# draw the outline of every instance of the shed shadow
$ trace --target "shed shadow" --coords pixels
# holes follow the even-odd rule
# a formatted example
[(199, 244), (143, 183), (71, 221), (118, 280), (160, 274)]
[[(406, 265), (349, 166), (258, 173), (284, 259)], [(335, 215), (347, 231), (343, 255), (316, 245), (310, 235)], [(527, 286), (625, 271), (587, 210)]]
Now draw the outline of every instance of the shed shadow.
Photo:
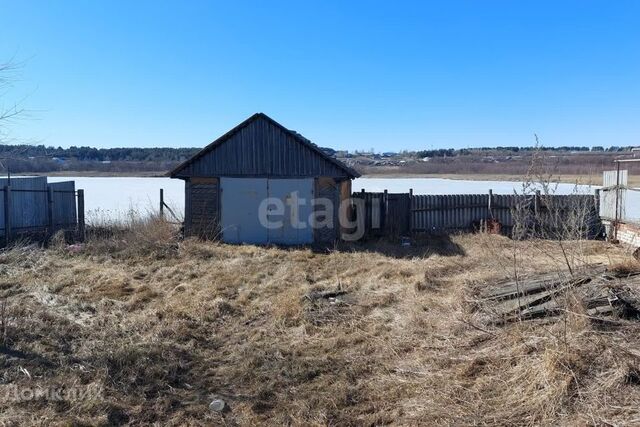
[(446, 234), (440, 234), (436, 235), (422, 235), (410, 239), (407, 246), (407, 240), (395, 239), (386, 237), (372, 238), (355, 242), (339, 242), (335, 245), (330, 247), (324, 246), (318, 246), (313, 248), (315, 252), (326, 252), (330, 250), (336, 250), (342, 252), (369, 252), (378, 253), (391, 258), (401, 259), (416, 258), (427, 258), (434, 255), (447, 256), (466, 256), (466, 252), (462, 246), (452, 240), (450, 235)]

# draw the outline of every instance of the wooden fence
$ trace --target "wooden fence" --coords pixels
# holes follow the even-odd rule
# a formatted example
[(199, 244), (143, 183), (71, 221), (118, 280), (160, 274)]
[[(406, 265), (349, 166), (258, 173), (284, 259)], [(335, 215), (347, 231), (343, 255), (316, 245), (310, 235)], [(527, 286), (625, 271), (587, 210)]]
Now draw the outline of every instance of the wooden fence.
[(533, 229), (550, 234), (567, 227), (571, 221), (585, 222), (585, 228), (591, 238), (601, 233), (597, 198), (592, 195), (542, 195), (538, 193), (533, 195), (494, 195), (491, 191), (487, 194), (437, 195), (413, 195), (411, 191), (407, 193), (369, 193), (363, 191), (352, 195), (353, 198), (363, 200), (361, 211), (364, 215), (365, 235), (369, 237), (382, 236), (401, 236), (416, 233), (443, 233), (461, 231), (469, 231), (490, 225), (503, 234), (512, 235), (516, 222), (529, 230)]
[(365, 229), (365, 235), (370, 236), (397, 235), (396, 236), (408, 234), (411, 230), (411, 195), (408, 193), (374, 193), (361, 191), (363, 192), (353, 194), (353, 198), (361, 200), (364, 214), (364, 220), (362, 223)]
[(71, 181), (52, 183), (47, 183), (47, 177), (21, 177), (9, 179), (0, 177), (0, 244), (8, 245), (10, 241), (20, 237), (49, 236), (60, 230), (72, 231), (77, 232), (80, 239), (84, 238), (84, 195), (83, 190), (75, 190), (75, 183)]

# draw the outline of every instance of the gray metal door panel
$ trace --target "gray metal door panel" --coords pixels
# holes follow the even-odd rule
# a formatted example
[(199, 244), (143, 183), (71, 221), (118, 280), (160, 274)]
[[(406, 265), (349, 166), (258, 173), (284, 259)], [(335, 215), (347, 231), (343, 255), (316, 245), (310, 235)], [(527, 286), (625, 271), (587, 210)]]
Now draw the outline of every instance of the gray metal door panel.
[(252, 243), (261, 244), (268, 243), (268, 236), (267, 229), (259, 221), (259, 207), (261, 202), (268, 197), (267, 188), (267, 178), (223, 178), (221, 180), (221, 208), (222, 212), (221, 221), (222, 240), (229, 243)]
[(313, 242), (313, 231), (312, 224), (309, 223), (313, 209), (312, 210), (313, 186), (314, 181), (311, 177), (310, 179), (269, 179), (268, 186), (269, 197), (279, 199), (284, 207), (284, 215), (273, 216), (269, 216), (270, 222), (281, 221), (283, 226), (277, 228), (272, 228), (268, 230), (269, 242), (280, 244), (305, 244)]

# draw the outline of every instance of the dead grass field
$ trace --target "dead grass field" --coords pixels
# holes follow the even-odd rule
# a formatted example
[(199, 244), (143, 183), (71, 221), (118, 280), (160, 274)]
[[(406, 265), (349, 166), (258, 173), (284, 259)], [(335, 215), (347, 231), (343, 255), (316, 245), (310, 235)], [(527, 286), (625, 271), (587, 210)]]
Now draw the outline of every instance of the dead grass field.
[[(6, 345), (0, 354), (1, 384), (21, 387), (98, 385), (104, 388), (99, 397), (74, 401), (0, 401), (0, 423), (8, 425), (44, 424), (271, 425), (376, 425), (380, 424), (469, 425), (618, 425), (640, 423), (640, 325), (633, 321), (593, 322), (576, 306), (563, 318), (493, 326), (479, 307), (478, 291), (512, 274), (512, 266), (520, 262), (521, 273), (559, 269), (560, 249), (551, 242), (514, 242), (501, 236), (465, 235), (423, 242), (417, 247), (404, 249), (388, 243), (349, 247), (318, 254), (309, 249), (279, 249), (176, 240), (168, 228), (129, 238), (125, 235), (95, 240), (78, 249), (59, 244), (45, 250), (20, 247), (0, 255), (0, 298), (6, 301)], [(588, 261), (607, 264), (632, 259), (622, 249), (603, 242), (579, 242)], [(231, 409), (223, 414), (209, 411), (208, 404), (215, 397), (224, 399)], [(337, 299), (312, 297), (324, 291), (344, 291)]]

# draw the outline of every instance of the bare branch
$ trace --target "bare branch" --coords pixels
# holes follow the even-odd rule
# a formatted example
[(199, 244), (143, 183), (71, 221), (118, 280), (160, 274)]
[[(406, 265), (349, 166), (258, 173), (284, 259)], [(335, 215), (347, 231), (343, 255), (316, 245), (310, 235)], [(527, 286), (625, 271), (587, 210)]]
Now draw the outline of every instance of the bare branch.
[(2, 100), (6, 98), (9, 90), (17, 79), (19, 71), (23, 65), (16, 62), (13, 59), (8, 62), (0, 63), (0, 143), (5, 143), (7, 136), (7, 130), (6, 130), (11, 123), (24, 115), (26, 111), (22, 106), (20, 101), (19, 103), (14, 102), (7, 106), (3, 104)]

